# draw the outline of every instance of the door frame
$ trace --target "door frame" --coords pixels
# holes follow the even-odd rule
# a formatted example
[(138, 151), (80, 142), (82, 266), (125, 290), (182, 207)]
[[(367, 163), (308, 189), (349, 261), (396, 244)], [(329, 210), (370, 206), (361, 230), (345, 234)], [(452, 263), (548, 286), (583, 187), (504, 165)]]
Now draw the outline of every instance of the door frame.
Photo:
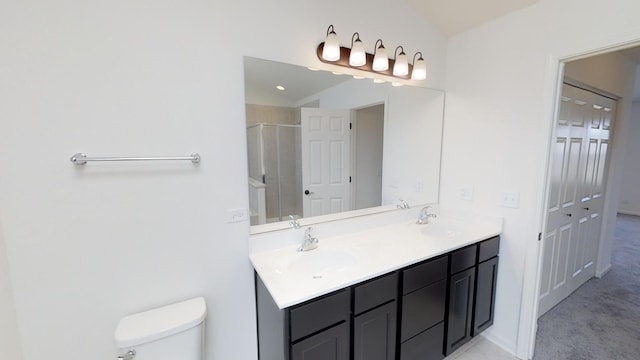
[[(555, 136), (555, 123), (559, 110), (559, 102), (565, 71), (565, 64), (568, 62), (605, 54), (633, 47), (640, 46), (640, 38), (630, 41), (605, 44), (600, 47), (564, 56), (548, 55), (546, 65), (543, 101), (543, 112), (549, 120), (545, 123), (546, 141), (540, 148), (545, 154), (537, 165), (540, 176), (537, 183), (542, 184), (534, 197), (538, 199), (535, 205), (536, 218), (534, 222), (536, 227), (532, 230), (537, 234), (542, 234), (546, 226), (546, 206), (549, 200), (550, 192), (549, 182), (553, 140)], [(526, 247), (526, 255), (516, 349), (516, 356), (522, 359), (532, 359), (534, 352), (537, 332), (538, 304), (543, 258), (542, 241), (528, 241)], [(602, 261), (601, 255), (604, 236), (614, 220), (616, 214), (610, 211), (613, 177), (622, 170), (622, 166), (614, 161), (609, 161), (605, 188), (604, 192), (605, 200), (596, 266), (596, 276), (601, 277), (608, 272), (609, 268), (599, 271), (598, 267)], [(613, 130), (612, 140), (614, 145), (609, 156), (615, 160), (619, 152), (625, 150), (620, 148), (620, 137), (622, 132)], [(617, 111), (614, 123), (621, 124), (622, 111)], [(622, 102), (630, 100), (619, 100), (618, 109)]]

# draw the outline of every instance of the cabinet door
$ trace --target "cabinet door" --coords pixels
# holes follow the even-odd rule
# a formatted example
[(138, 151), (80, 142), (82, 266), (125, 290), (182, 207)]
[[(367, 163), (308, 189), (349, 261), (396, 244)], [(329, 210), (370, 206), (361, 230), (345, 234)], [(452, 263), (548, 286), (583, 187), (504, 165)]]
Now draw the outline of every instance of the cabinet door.
[(291, 346), (291, 360), (349, 360), (349, 328), (348, 321), (328, 329), (310, 337), (296, 343)]
[(498, 256), (487, 261), (483, 262), (478, 265), (477, 276), (476, 283), (477, 281), (475, 300), (475, 305), (473, 329), (472, 335), (475, 336), (493, 324), (495, 298), (497, 277), (498, 263)]
[(448, 326), (445, 350), (445, 355), (448, 355), (471, 339), (473, 300), (476, 268), (474, 267), (462, 272), (452, 275), (450, 279), (449, 296)]
[(394, 360), (396, 349), (397, 307), (396, 300), (385, 305), (355, 317), (354, 322), (354, 335), (353, 339), (354, 355), (354, 360)]

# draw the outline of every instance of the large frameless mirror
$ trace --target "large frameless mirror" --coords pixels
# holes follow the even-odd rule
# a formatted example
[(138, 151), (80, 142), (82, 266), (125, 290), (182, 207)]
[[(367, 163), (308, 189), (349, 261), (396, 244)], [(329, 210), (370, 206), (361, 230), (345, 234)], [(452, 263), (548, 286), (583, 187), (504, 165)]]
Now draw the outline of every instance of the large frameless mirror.
[(438, 202), (444, 102), (444, 91), (411, 86), (396, 87), (388, 83), (375, 83), (370, 79), (357, 79), (351, 76), (312, 70), (304, 67), (248, 57), (244, 58), (247, 143), (249, 176), (248, 181), (252, 233), (287, 227), (291, 218), (322, 221), (330, 214), (332, 219), (394, 209), (401, 199), (412, 205)]

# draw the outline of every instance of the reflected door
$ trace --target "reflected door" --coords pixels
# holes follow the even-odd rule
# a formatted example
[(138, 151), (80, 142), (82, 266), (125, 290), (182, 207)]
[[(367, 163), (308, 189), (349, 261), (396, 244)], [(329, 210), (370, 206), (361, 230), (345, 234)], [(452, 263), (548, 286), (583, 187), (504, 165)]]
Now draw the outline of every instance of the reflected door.
[(546, 227), (543, 240), (543, 264), (539, 303), (539, 317), (568, 296), (581, 285), (595, 275), (595, 269), (604, 203), (604, 183), (606, 178), (608, 151), (610, 147), (612, 121), (615, 113), (615, 100), (564, 83), (563, 87), (551, 164), (551, 180)]
[(350, 110), (339, 109), (301, 108), (302, 175), (303, 211), (303, 217), (325, 215), (350, 210), (350, 125)]

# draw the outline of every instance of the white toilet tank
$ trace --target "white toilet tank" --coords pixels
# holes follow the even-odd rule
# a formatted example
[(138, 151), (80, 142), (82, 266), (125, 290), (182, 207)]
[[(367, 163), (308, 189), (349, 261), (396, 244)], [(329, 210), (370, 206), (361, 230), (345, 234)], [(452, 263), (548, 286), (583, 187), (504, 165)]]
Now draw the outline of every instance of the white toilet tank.
[[(142, 360), (204, 360), (204, 320), (207, 314), (205, 300), (201, 297), (139, 313), (127, 316), (121, 319), (115, 332), (115, 342), (123, 359)], [(135, 352), (135, 357), (130, 357)], [(130, 356), (126, 356), (128, 352)]]

